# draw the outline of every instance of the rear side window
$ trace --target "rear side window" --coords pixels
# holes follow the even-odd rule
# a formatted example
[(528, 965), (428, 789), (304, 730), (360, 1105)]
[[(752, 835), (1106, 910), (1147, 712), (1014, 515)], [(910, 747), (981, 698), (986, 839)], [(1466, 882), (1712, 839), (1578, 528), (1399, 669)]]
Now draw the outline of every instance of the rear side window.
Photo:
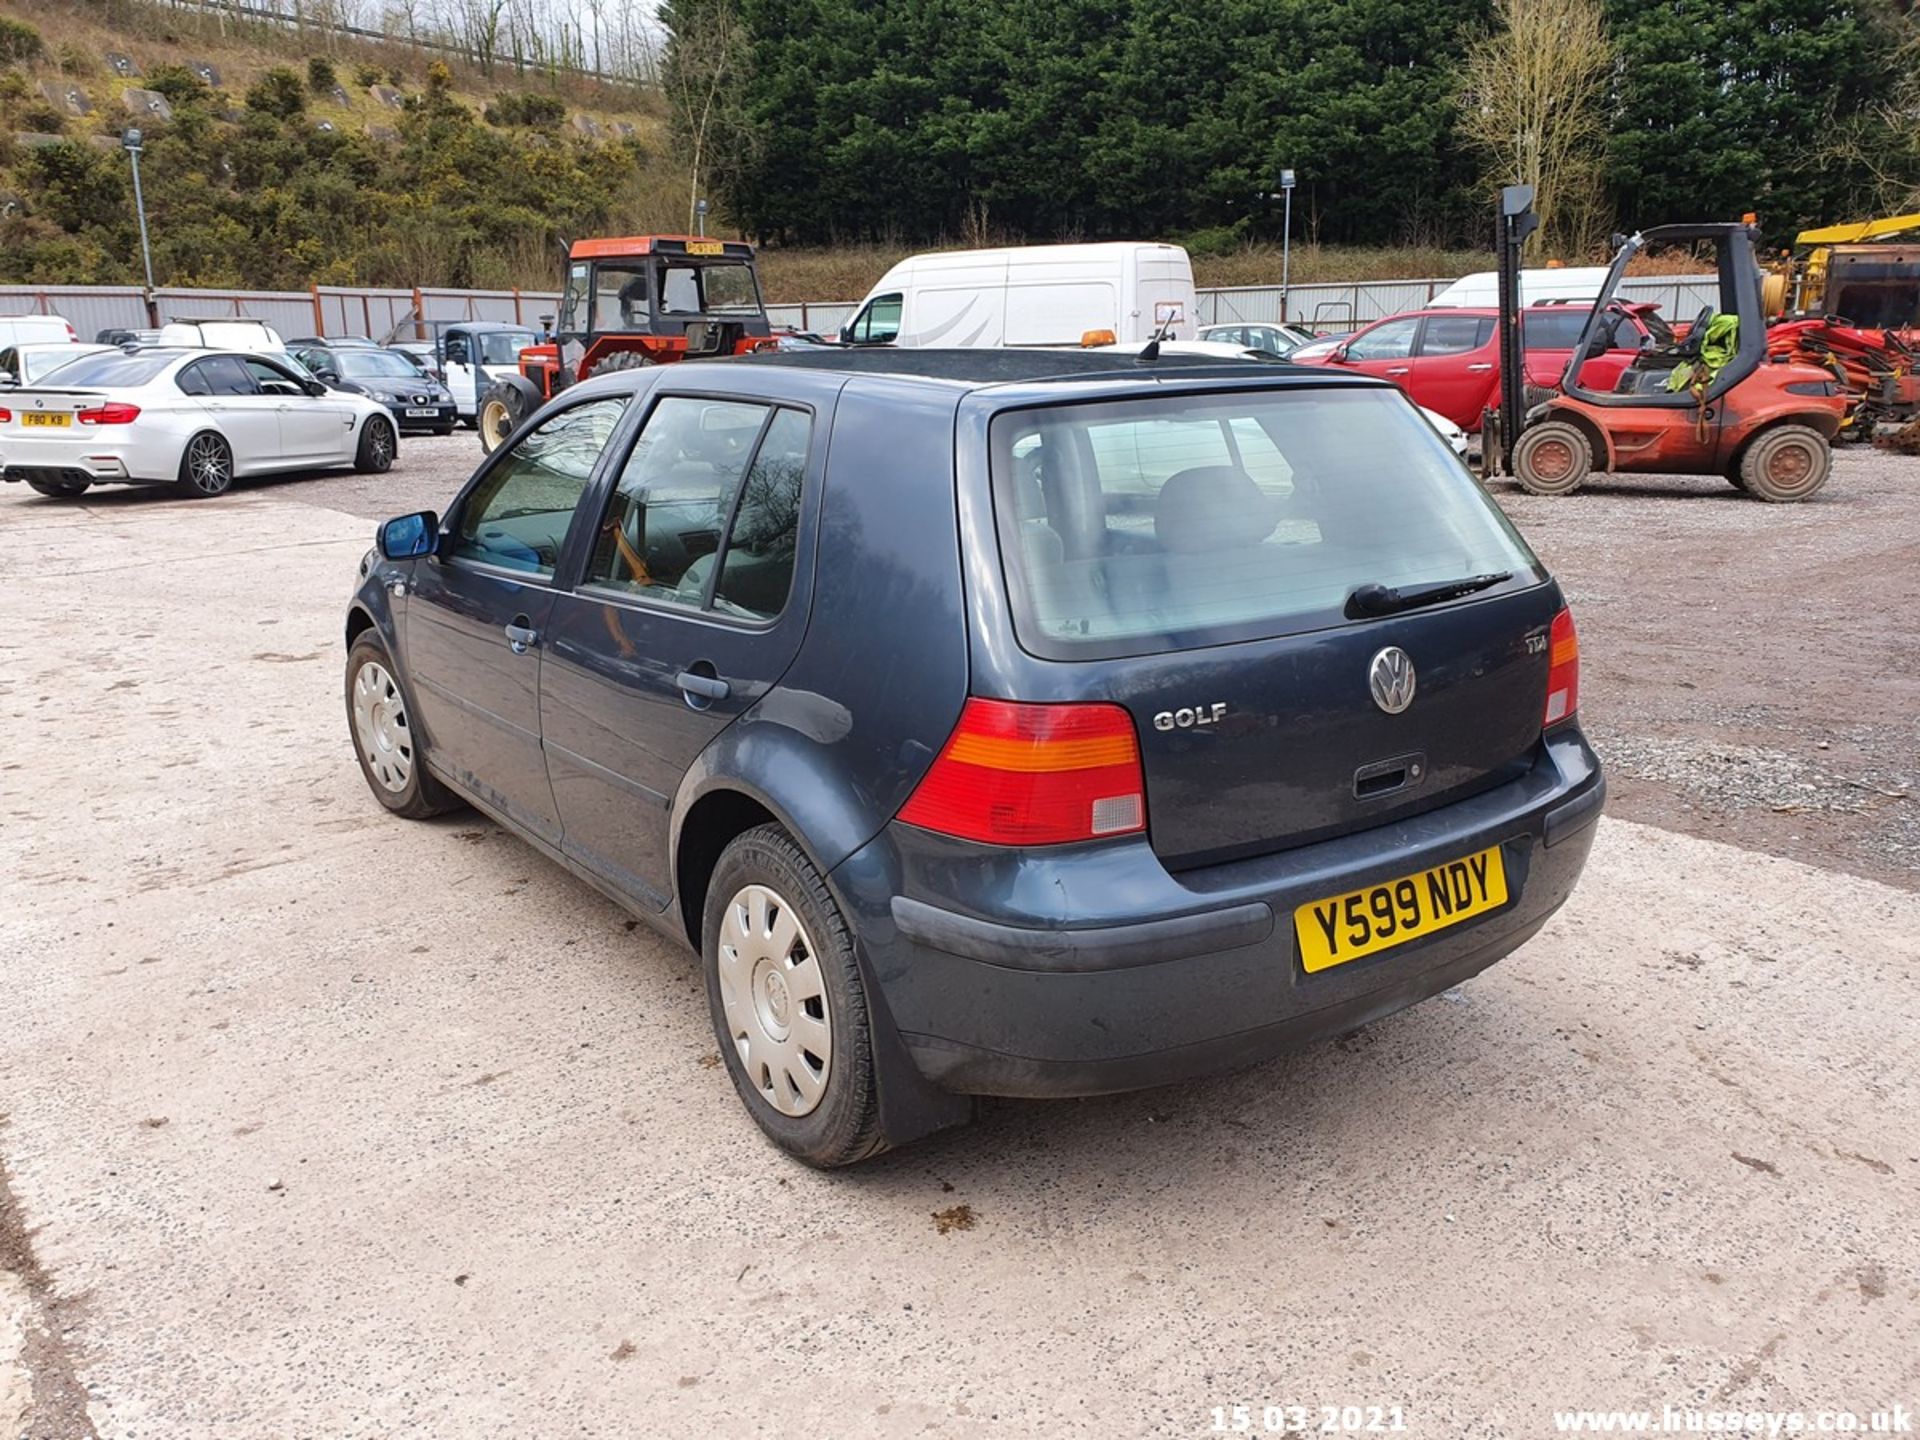
[(1430, 315), (1427, 320), (1420, 344), (1420, 356), (1429, 357), (1469, 352), (1481, 348), (1491, 337), (1494, 321), (1489, 317)]
[(1410, 585), (1512, 571), (1516, 584), (1531, 583), (1535, 561), (1503, 516), (1404, 397), (1382, 389), (1293, 389), (1217, 397), (1171, 397), (1017, 412), (996, 416), (991, 433), (995, 510), (1018, 636), (1024, 648), (1045, 658), (1076, 659), (1148, 653), (1343, 625), (1347, 596), (1361, 584)]

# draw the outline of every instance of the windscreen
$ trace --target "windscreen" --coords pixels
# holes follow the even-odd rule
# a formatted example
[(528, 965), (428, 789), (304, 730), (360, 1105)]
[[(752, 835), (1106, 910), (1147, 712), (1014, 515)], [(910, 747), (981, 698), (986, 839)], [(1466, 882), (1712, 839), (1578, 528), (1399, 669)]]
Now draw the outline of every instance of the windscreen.
[(662, 311), (670, 314), (758, 313), (760, 306), (752, 268), (745, 263), (680, 263), (665, 261), (661, 265)]
[(493, 331), (480, 332), (476, 335), (482, 363), (489, 365), (515, 365), (521, 351), (535, 343), (535, 335), (529, 331)]
[(342, 376), (355, 379), (388, 378), (417, 379), (421, 377), (418, 367), (400, 354), (377, 350), (341, 350), (334, 353), (335, 365)]
[(1286, 388), (1223, 396), (1155, 398), (1014, 412), (995, 417), (991, 433), (996, 513), (1019, 639), (1030, 652), (1051, 658), (1099, 658), (1289, 633), (1344, 624), (1347, 597), (1360, 585), (1411, 586), (1511, 571), (1516, 587), (1538, 580), (1535, 559), (1498, 509), (1404, 396), (1387, 389)]
[(141, 351), (131, 354), (115, 350), (83, 357), (59, 368), (48, 381), (61, 387), (110, 388), (145, 385), (182, 357), (176, 352)]

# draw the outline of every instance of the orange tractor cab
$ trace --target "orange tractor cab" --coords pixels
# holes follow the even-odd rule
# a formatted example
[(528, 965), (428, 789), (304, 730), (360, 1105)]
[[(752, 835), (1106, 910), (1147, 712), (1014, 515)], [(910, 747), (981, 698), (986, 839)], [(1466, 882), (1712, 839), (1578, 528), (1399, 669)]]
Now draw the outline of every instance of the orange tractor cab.
[(479, 402), (478, 425), (483, 447), (490, 453), (542, 403), (575, 382), (604, 371), (670, 363), (684, 358), (744, 354), (767, 340), (771, 332), (758, 285), (751, 245), (679, 235), (582, 240), (571, 245), (566, 280), (551, 340), (522, 350), (517, 373), (495, 374)]
[[(1562, 378), (1562, 392), (1527, 411), (1510, 450), (1511, 472), (1526, 491), (1559, 496), (1577, 489), (1593, 471), (1722, 474), (1737, 488), (1768, 502), (1805, 500), (1825, 483), (1831, 468), (1830, 444), (1852, 403), (1831, 370), (1770, 355), (1753, 231), (1747, 223), (1658, 226), (1623, 241)], [(1672, 343), (1642, 349), (1609, 392), (1590, 391), (1580, 384), (1581, 366), (1595, 345), (1605, 346), (1606, 313), (1632, 258), (1646, 249), (1671, 245), (1715, 249), (1719, 294)]]

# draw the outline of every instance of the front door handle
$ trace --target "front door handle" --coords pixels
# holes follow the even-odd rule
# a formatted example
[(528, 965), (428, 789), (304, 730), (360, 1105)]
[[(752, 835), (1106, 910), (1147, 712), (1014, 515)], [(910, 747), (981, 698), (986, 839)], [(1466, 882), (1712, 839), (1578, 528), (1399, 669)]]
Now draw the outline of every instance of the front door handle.
[(1495, 367), (1490, 363), (1475, 363), (1467, 366), (1468, 372), (1486, 372), (1490, 371)]
[(730, 693), (730, 685), (726, 680), (693, 671), (683, 671), (676, 676), (676, 686), (688, 695), (711, 701), (726, 699)]
[(1388, 367), (1385, 373), (1392, 375), (1397, 375), (1409, 373), (1410, 367), (1404, 366)]
[(539, 642), (539, 632), (528, 624), (526, 616), (518, 616), (514, 623), (506, 625), (504, 632), (508, 641), (510, 649), (517, 655), (524, 655)]

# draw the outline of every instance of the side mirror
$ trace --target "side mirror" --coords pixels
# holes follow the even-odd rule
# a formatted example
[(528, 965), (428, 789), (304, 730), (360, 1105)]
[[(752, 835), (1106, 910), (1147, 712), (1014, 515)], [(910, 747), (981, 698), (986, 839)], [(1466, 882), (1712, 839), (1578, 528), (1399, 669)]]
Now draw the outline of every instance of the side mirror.
[(331, 384), (337, 383), (340, 378), (338, 371), (332, 367), (321, 367), (314, 370), (315, 379)]
[(0, 387), (14, 387), (18, 384), (16, 377), (12, 372), (6, 371), (0, 371)]
[(316, 398), (325, 395), (328, 390), (328, 386), (317, 378), (304, 383), (303, 388), (308, 395)]
[(1344, 363), (1348, 360), (1348, 346), (1344, 343), (1335, 347), (1328, 356), (1329, 362)]
[(392, 561), (412, 559), (431, 554), (437, 548), (439, 523), (436, 513), (429, 510), (390, 519), (381, 525), (376, 534), (376, 547), (383, 558)]

